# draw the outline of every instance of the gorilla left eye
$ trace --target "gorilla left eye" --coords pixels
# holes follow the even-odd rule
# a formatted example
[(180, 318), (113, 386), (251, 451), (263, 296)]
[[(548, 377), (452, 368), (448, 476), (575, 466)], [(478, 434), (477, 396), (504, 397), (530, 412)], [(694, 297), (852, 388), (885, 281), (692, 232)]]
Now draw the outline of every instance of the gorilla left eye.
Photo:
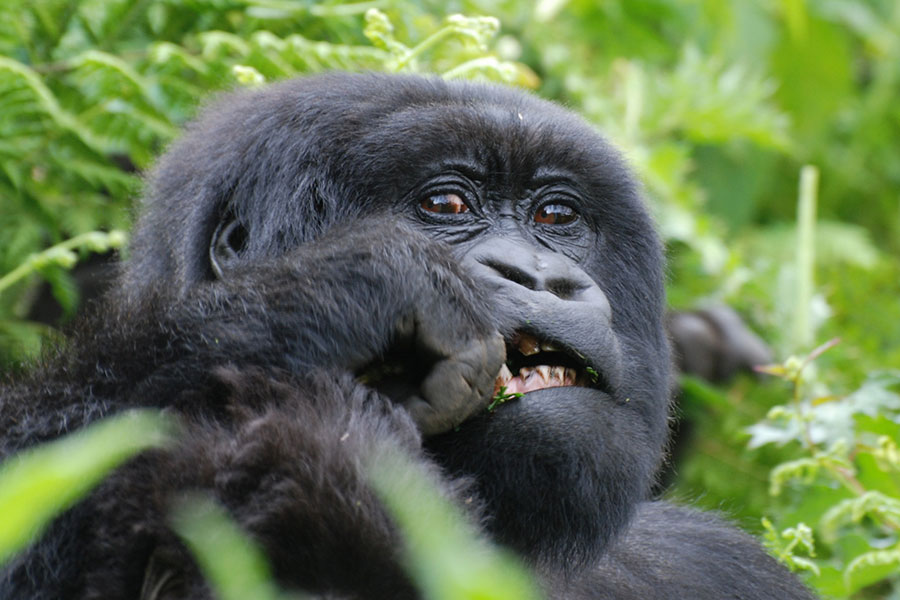
[(577, 211), (568, 205), (550, 203), (542, 206), (534, 215), (534, 220), (536, 223), (550, 225), (564, 225), (575, 221), (579, 216)]
[(426, 198), (420, 204), (421, 208), (429, 212), (444, 214), (459, 214), (468, 212), (469, 208), (462, 198), (458, 195), (453, 193), (442, 193), (433, 195)]

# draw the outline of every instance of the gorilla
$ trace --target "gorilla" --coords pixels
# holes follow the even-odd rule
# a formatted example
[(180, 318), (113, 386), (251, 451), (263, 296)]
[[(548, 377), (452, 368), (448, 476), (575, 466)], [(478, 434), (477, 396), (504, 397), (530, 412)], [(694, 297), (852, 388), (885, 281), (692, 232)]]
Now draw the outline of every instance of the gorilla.
[(712, 515), (650, 499), (650, 491), (664, 452), (671, 370), (664, 320), (662, 249), (633, 177), (618, 153), (580, 118), (553, 104), (505, 87), (410, 76), (334, 73), (232, 94), (211, 105), (161, 159), (151, 177), (128, 260), (104, 303), (55, 353), (5, 386), (0, 401), (1, 457), (133, 407), (158, 407), (180, 419), (184, 433), (172, 447), (144, 453), (115, 472), (96, 491), (60, 517), (0, 574), (0, 599), (205, 598), (212, 594), (183, 545), (166, 524), (172, 501), (187, 490), (210, 494), (263, 549), (281, 586), (323, 598), (419, 598), (402, 564), (402, 534), (367, 479), (370, 466), (396, 452), (423, 469), (440, 492), (461, 508), (488, 537), (521, 555), (549, 597), (605, 599), (809, 599), (811, 593), (747, 536)]

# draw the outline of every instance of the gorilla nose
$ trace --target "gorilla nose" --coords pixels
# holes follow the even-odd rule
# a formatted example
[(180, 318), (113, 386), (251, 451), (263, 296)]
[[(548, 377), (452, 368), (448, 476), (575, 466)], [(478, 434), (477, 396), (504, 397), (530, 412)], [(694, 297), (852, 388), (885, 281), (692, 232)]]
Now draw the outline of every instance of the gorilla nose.
[(481, 244), (466, 256), (466, 262), (473, 261), (478, 263), (475, 270), (488, 277), (497, 277), (532, 291), (546, 291), (563, 300), (582, 301), (596, 301), (598, 296), (606, 299), (596, 283), (575, 263), (563, 255), (537, 249), (532, 245), (521, 244), (505, 239), (494, 239)]

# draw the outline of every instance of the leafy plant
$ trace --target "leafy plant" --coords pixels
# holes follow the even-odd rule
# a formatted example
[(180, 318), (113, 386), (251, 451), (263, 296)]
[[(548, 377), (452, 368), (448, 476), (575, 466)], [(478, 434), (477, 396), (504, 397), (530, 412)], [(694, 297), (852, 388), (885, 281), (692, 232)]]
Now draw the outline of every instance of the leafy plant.
[[(404, 37), (424, 37), (414, 46), (403, 43), (387, 15), (367, 3), (337, 6), (255, 0), (229, 3), (229, 11), (198, 11), (204, 4), (158, 2), (147, 6), (123, 0), (91, 0), (32, 2), (13, 0), (0, 6), (0, 167), (0, 240), (0, 282), (0, 365), (34, 354), (51, 330), (28, 319), (41, 278), (51, 284), (50, 291), (68, 316), (74, 313), (78, 303), (77, 287), (67, 272), (74, 264), (63, 250), (80, 247), (78, 258), (123, 246), (121, 234), (113, 233), (108, 244), (79, 242), (100, 240), (92, 231), (125, 231), (130, 225), (132, 199), (140, 190), (139, 174), (196, 109), (198, 99), (217, 90), (330, 69), (435, 72), (448, 77), (474, 77), (537, 85), (534, 74), (522, 64), (501, 60), (488, 48), (500, 25), (495, 18), (451, 15), (438, 24), (426, 20), (402, 30)], [(313, 40), (297, 31), (304, 30), (335, 41)], [(357, 23), (364, 13), (365, 28)]]
[[(877, 587), (862, 597), (880, 597), (887, 590), (900, 591), (900, 454), (897, 443), (900, 435), (900, 371), (876, 372), (855, 392), (843, 397), (832, 393), (808, 373), (814, 360), (837, 343), (833, 341), (818, 348), (803, 359), (791, 358), (781, 364), (765, 367), (764, 371), (789, 383), (792, 390), (792, 402), (772, 408), (766, 420), (750, 428), (752, 447), (770, 444), (791, 445), (799, 450), (799, 456), (776, 466), (770, 475), (770, 493), (776, 497), (788, 497), (786, 510), (779, 520), (783, 523), (794, 523), (778, 534), (770, 521), (764, 521), (769, 542), (776, 554), (791, 566), (812, 571), (810, 581), (826, 594), (845, 597), (870, 586)], [(797, 547), (804, 547), (809, 557), (797, 556)], [(778, 539), (789, 539), (788, 545), (779, 544)]]

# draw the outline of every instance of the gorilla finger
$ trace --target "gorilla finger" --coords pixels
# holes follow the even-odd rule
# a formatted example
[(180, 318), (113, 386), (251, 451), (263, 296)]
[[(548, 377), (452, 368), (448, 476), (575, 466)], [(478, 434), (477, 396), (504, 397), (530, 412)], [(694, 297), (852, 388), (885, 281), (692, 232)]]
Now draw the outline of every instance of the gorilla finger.
[(474, 341), (464, 352), (437, 362), (421, 384), (421, 395), (410, 398), (403, 402), (424, 435), (432, 435), (450, 430), (481, 410), (486, 406), (491, 396), (496, 378), (505, 357), (505, 349), (501, 335), (495, 333), (487, 339)]

